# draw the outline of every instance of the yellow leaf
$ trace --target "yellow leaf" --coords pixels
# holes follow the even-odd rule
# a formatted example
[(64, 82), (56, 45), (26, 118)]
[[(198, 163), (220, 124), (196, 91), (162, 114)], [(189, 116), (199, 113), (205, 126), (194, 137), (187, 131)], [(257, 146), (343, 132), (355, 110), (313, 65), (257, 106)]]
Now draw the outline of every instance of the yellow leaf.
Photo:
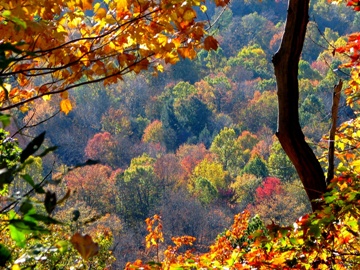
[(169, 52), (171, 53), (167, 53), (165, 57), (165, 63), (175, 64), (180, 60), (178, 54), (174, 52)]
[(11, 270), (21, 270), (20, 266), (17, 264), (16, 264), (12, 266)]
[(117, 0), (117, 12), (127, 11), (127, 8), (128, 4), (127, 0)]
[(28, 111), (29, 109), (30, 108), (26, 105), (24, 105), (20, 107), (19, 110), (24, 113)]
[(196, 19), (196, 12), (194, 10), (190, 9), (189, 9), (185, 11), (184, 16), (183, 15), (184, 20), (188, 21), (192, 21), (195, 17)]
[(287, 259), (283, 256), (285, 255), (280, 254), (274, 258), (272, 262), (274, 264), (278, 266), (282, 266), (286, 260)]
[(51, 95), (45, 95), (41, 98), (45, 101), (47, 101), (51, 100)]
[(360, 173), (360, 160), (356, 160), (352, 162), (351, 165), (356, 173)]
[(342, 183), (344, 184), (339, 184), (339, 187), (341, 191), (347, 188), (348, 186), (346, 182)]
[(60, 106), (61, 111), (65, 113), (66, 114), (67, 114), (72, 110), (72, 106), (70, 100), (68, 99), (63, 99), (62, 101), (61, 99)]
[(94, 6), (93, 10), (95, 14), (97, 12), (101, 5), (100, 3), (96, 3)]
[(159, 43), (161, 46), (165, 46), (167, 44), (168, 38), (168, 37), (162, 34), (158, 34), (157, 37), (157, 39)]
[(201, 4), (200, 9), (204, 14), (207, 10), (207, 7), (205, 5), (202, 5)]
[(157, 70), (161, 72), (165, 71), (164, 70), (164, 67), (160, 64), (159, 63), (156, 67)]
[(106, 23), (109, 24), (113, 24), (117, 23), (117, 22), (111, 14), (107, 14), (105, 20)]
[(2, 86), (8, 91), (6, 92), (10, 92), (11, 88), (11, 84), (5, 83), (2, 84)]

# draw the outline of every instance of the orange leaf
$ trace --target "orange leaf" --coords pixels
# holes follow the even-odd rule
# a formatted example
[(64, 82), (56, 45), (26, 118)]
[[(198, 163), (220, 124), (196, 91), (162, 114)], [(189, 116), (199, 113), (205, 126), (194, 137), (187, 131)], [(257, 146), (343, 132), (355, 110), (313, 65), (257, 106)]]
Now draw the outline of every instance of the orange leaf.
[(82, 6), (83, 10), (92, 10), (92, 2), (94, 1), (90, 0), (82, 0)]
[(96, 13), (95, 16), (96, 18), (101, 20), (102, 18), (106, 17), (107, 11), (103, 8), (99, 8)]
[(60, 93), (60, 97), (63, 99), (68, 99), (68, 93), (69, 92), (65, 91)]
[(66, 114), (67, 114), (72, 110), (72, 106), (70, 100), (68, 99), (63, 99), (62, 101), (61, 99), (60, 106), (61, 111), (65, 113)]
[(142, 70), (146, 70), (148, 67), (150, 63), (148, 59), (144, 59), (142, 60), (137, 63), (136, 63), (132, 66), (129, 68), (132, 70), (136, 73), (138, 73)]
[(204, 46), (205, 50), (210, 51), (208, 50), (212, 49), (216, 51), (218, 47), (218, 43), (216, 39), (211, 36), (209, 36), (205, 38), (204, 42)]
[(83, 259), (86, 260), (98, 254), (99, 250), (99, 245), (92, 240), (91, 236), (87, 235), (83, 235), (79, 233), (77, 233), (72, 236), (70, 240), (74, 247), (80, 254)]

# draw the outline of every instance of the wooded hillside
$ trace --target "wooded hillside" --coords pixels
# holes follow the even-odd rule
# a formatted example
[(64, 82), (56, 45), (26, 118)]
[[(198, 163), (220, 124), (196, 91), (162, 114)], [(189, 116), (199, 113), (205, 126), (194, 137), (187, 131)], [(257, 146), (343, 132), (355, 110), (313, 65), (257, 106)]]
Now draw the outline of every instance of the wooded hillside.
[[(269, 1), (216, 1), (209, 3), (201, 1), (117, 1), (0, 1), (0, 33), (6, 33), (0, 43), (0, 120), (3, 125), (0, 135), (0, 199), (1, 217), (0, 266), (9, 269), (114, 269), (203, 269), (228, 267), (232, 269), (291, 269), (355, 269), (359, 263), (359, 176), (360, 168), (358, 148), (360, 133), (358, 128), (359, 50), (359, 3), (355, 1), (329, 3), (325, 0), (305, 1)], [(334, 95), (341, 95), (336, 117), (332, 108)], [(331, 172), (331, 155), (335, 155), (334, 176), (326, 178)], [(335, 136), (328, 135), (335, 118)], [(334, 85), (340, 85), (340, 93), (334, 94)], [(329, 150), (332, 141), (336, 150)]]

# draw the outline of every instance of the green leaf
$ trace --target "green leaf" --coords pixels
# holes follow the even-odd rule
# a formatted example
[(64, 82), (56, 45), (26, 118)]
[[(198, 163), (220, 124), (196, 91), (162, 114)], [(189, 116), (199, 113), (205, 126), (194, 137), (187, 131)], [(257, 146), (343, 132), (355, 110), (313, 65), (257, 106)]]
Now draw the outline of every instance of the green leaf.
[(291, 244), (293, 245), (297, 245), (298, 243), (297, 239), (293, 237), (292, 237), (289, 239)]
[(0, 267), (5, 267), (7, 262), (11, 259), (11, 253), (4, 245), (0, 244)]
[(15, 226), (12, 224), (10, 224), (9, 227), (10, 231), (10, 235), (12, 239), (16, 242), (17, 246), (22, 247), (22, 249), (25, 245), (26, 241), (25, 233), (16, 226)]
[(22, 178), (33, 187), (36, 193), (43, 194), (45, 193), (45, 191), (42, 187), (41, 185), (37, 184), (35, 184), (31, 176), (27, 174), (23, 175), (21, 175)]
[(157, 266), (161, 267), (163, 265), (161, 263), (153, 261), (149, 261), (147, 264), (150, 266)]
[(324, 197), (324, 201), (328, 204), (332, 203), (333, 201), (337, 199), (337, 196), (335, 195), (331, 196), (328, 196)]
[(3, 126), (3, 128), (8, 127), (6, 126), (10, 125), (10, 115), (8, 114), (4, 114), (0, 113), (0, 120)]
[(55, 245), (56, 248), (58, 248), (59, 252), (62, 254), (66, 253), (70, 244), (68, 241), (62, 240), (60, 241), (58, 241)]
[(32, 209), (33, 209), (33, 205), (29, 202), (28, 201), (24, 201), (21, 205), (19, 210), (25, 215)]
[(358, 228), (358, 221), (356, 220), (350, 220), (345, 223), (353, 230), (357, 230)]
[(19, 26), (20, 26), (25, 29), (27, 28), (27, 25), (25, 21), (17, 17), (12, 17), (11, 20), (16, 24)]
[(40, 221), (46, 224), (62, 224), (61, 222), (54, 219), (48, 216), (43, 215), (39, 214), (31, 214), (33, 215), (28, 215), (38, 221)]
[(26, 175), (21, 175), (22, 178), (29, 184), (33, 187), (35, 186), (35, 184), (32, 178), (29, 174), (24, 174)]
[(31, 208), (26, 214), (24, 214), (23, 220), (26, 222), (30, 222), (34, 224), (37, 224), (37, 220), (31, 216), (36, 214), (36, 210), (35, 208)]
[(11, 15), (11, 11), (10, 10), (6, 10), (2, 12), (2, 16), (6, 18), (9, 18)]
[(320, 237), (321, 233), (321, 230), (318, 225), (316, 225), (312, 224), (309, 228), (310, 228), (309, 231), (309, 233), (313, 235), (317, 238)]

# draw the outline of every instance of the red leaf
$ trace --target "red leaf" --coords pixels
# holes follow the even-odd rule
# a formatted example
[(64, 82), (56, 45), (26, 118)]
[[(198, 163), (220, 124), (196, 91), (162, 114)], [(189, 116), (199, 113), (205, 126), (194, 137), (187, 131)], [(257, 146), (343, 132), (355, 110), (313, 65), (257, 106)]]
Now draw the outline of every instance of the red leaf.
[(204, 46), (205, 50), (210, 51), (208, 50), (212, 49), (216, 51), (218, 47), (218, 43), (216, 39), (211, 36), (209, 36), (205, 38), (204, 42)]

